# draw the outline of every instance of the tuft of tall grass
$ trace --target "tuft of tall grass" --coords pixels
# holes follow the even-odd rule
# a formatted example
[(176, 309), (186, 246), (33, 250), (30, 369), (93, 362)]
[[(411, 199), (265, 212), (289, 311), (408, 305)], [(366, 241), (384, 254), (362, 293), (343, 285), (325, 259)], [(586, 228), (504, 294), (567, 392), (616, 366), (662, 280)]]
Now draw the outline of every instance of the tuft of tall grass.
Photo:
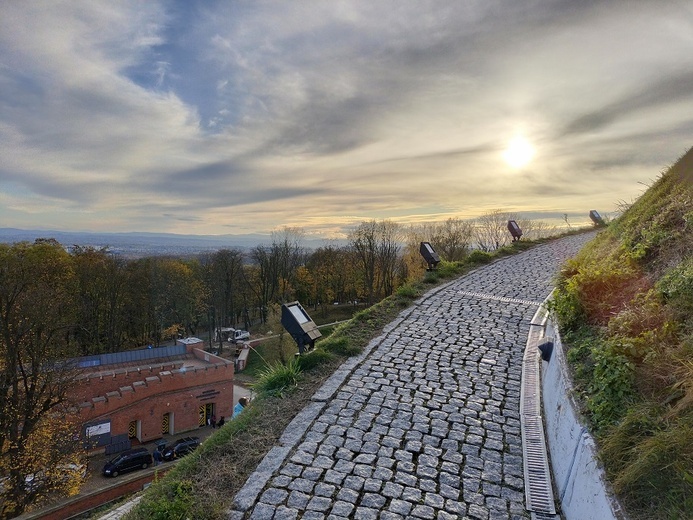
[[(605, 454), (612, 460), (623, 460), (617, 470), (611, 472), (615, 491), (624, 497), (636, 513), (642, 511), (649, 518), (669, 518), (678, 519), (689, 518), (693, 508), (693, 414), (689, 414), (676, 422), (669, 423), (648, 417), (637, 417), (631, 421), (624, 421), (624, 425), (605, 442)], [(620, 434), (620, 430), (628, 429), (629, 435)]]
[(301, 367), (298, 360), (295, 358), (290, 360), (285, 364), (278, 362), (272, 365), (269, 365), (261, 371), (255, 383), (251, 384), (251, 388), (258, 393), (265, 393), (273, 395), (282, 395), (285, 390), (296, 386), (301, 377)]

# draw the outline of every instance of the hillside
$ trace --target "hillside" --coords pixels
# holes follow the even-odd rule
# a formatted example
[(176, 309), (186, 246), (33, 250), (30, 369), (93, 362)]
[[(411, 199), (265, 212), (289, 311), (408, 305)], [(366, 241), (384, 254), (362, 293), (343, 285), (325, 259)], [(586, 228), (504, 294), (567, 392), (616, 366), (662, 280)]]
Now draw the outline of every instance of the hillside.
[(563, 333), (586, 415), (597, 437), (608, 476), (632, 518), (693, 518), (693, 147), (652, 184), (647, 191), (563, 269), (553, 305)]

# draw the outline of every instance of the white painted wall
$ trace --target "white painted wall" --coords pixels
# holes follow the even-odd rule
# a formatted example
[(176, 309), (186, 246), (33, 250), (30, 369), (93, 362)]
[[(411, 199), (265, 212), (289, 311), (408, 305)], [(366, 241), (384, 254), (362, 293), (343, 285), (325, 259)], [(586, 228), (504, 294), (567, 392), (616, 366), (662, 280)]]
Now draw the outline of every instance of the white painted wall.
[(547, 446), (549, 451), (551, 467), (562, 512), (566, 520), (600, 519), (599, 520), (626, 519), (625, 513), (611, 493), (605, 480), (603, 470), (598, 462), (596, 446), (592, 437), (583, 425), (577, 404), (573, 397), (573, 387), (559, 334), (550, 321), (545, 335), (553, 337), (554, 343), (553, 353), (549, 362), (542, 362), (542, 400)]

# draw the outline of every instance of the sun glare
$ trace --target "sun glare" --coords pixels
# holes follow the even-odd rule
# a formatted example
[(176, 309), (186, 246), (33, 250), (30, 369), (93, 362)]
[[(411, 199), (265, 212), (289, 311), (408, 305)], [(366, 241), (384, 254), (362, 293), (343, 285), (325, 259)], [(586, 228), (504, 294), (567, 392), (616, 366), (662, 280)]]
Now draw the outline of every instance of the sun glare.
[(528, 141), (522, 137), (514, 137), (511, 141), (503, 154), (503, 157), (507, 164), (514, 168), (521, 168), (528, 164), (534, 156), (534, 149)]

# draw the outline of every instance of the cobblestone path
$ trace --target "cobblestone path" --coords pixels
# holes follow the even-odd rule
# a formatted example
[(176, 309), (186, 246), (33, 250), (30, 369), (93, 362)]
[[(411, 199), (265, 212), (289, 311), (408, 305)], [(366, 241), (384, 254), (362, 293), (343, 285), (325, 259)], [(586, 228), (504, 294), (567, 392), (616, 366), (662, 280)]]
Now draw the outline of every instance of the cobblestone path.
[(575, 255), (594, 234), (567, 237), (492, 263), (431, 292), (401, 314), (359, 357), (349, 361), (316, 393), (311, 404), (291, 423), (280, 440), (237, 495), (229, 519), (323, 519), (327, 518), (382, 519), (517, 519), (530, 517), (525, 506), (520, 414), (521, 363), (531, 318), (552, 287), (552, 279), (564, 260)]

